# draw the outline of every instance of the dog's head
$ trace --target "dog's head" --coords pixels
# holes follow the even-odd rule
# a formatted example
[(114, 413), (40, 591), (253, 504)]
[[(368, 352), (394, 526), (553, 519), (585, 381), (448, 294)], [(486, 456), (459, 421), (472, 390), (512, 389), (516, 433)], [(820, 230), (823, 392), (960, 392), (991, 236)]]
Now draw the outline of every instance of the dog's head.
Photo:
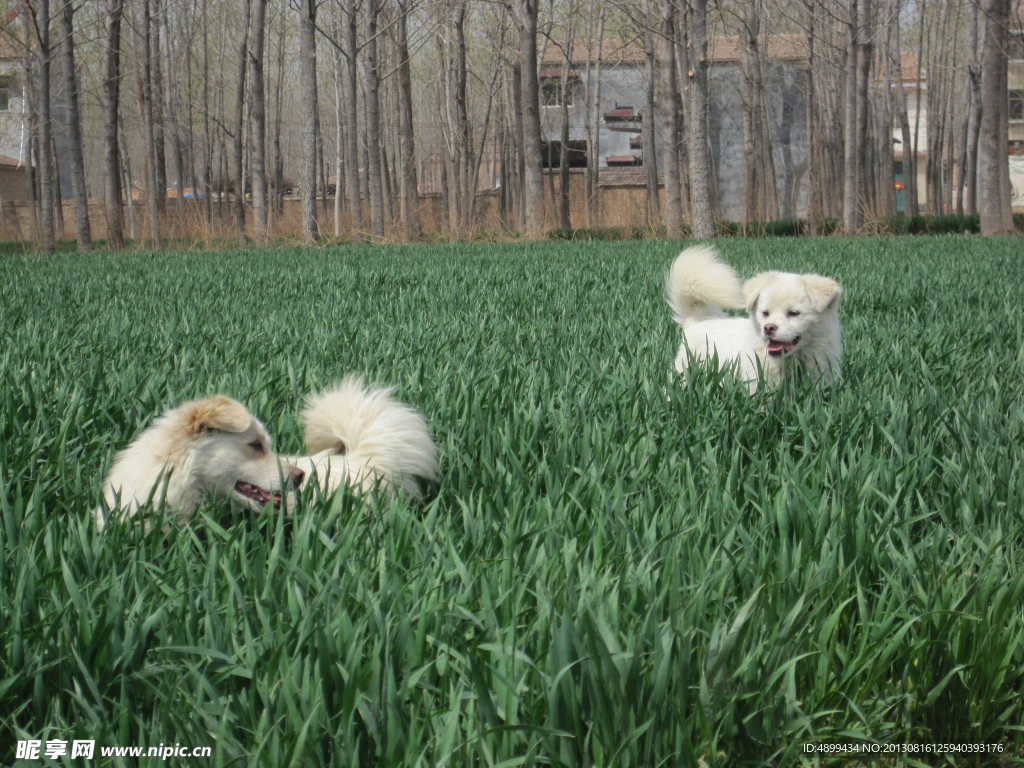
[(842, 289), (838, 283), (830, 278), (814, 274), (796, 274), (771, 271), (761, 273), (747, 280), (743, 288), (748, 313), (766, 346), (767, 355), (774, 357), (782, 357), (797, 354), (814, 340), (824, 317), (836, 314)]
[(185, 403), (176, 410), (174, 420), (188, 446), (187, 468), (182, 468), (186, 476), (194, 479), (204, 492), (231, 499), (242, 506), (255, 509), (271, 504), (279, 506), (285, 489), (299, 486), (304, 473), (296, 467), (281, 462), (271, 448), (270, 438), (262, 424), (240, 403), (223, 395), (216, 395), (207, 399)]

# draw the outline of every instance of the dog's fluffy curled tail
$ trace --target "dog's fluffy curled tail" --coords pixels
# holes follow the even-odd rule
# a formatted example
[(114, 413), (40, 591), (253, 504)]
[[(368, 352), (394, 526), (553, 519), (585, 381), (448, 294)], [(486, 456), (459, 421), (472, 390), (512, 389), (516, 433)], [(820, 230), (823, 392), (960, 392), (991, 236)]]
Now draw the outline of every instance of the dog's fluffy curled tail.
[(674, 314), (675, 321), (680, 325), (723, 316), (723, 309), (741, 309), (745, 307), (740, 279), (733, 269), (719, 260), (715, 249), (709, 246), (698, 245), (689, 247), (677, 256), (666, 278), (666, 295), (668, 303)]
[(420, 480), (436, 481), (440, 475), (437, 449), (429, 433), (428, 425), (420, 413), (395, 399), (391, 389), (366, 385), (360, 376), (349, 376), (332, 390), (310, 396), (302, 413), (306, 447), (310, 454), (327, 454), (341, 457), (352, 472), (356, 470), (365, 484), (378, 483), (387, 490), (404, 492), (415, 499), (421, 496)]

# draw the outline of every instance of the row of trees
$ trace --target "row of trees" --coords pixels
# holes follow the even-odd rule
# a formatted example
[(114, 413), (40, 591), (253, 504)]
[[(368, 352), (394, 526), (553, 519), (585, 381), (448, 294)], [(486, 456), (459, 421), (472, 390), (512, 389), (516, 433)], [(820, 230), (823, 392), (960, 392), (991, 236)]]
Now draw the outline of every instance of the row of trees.
[[(544, 225), (546, 200), (541, 163), (539, 49), (569, 49), (565, 41), (611, 37), (640, 42), (648, 54), (647, 104), (657, 104), (658, 124), (644, 126), (651, 212), (675, 236), (687, 225), (696, 236), (713, 236), (717, 214), (714, 167), (708, 131), (710, 92), (708, 45), (713, 35), (738, 34), (742, 52), (747, 217), (768, 220), (779, 212), (767, 87), (769, 34), (800, 35), (806, 42), (806, 130), (811, 138), (806, 176), (809, 221), (841, 216), (846, 231), (859, 232), (867, 217), (894, 212), (892, 126), (900, 124), (908, 209), (917, 210), (917, 158), (927, 163), (925, 195), (932, 210), (980, 211), (988, 233), (1011, 229), (1007, 153), (1007, 65), (1011, 25), (1010, 0), (646, 0), (547, 0), (289, 0), (288, 4), (254, 0), (21, 0), (3, 32), (23, 48), (33, 219), (45, 250), (53, 249), (59, 221), (54, 106), (61, 106), (67, 161), (60, 166), (71, 176), (78, 246), (90, 248), (89, 197), (104, 197), (108, 246), (122, 248), (125, 235), (148, 236), (155, 245), (187, 224), (230, 225), (239, 238), (264, 241), (280, 228), (285, 192), (297, 188), (302, 198), (300, 229), (311, 242), (320, 236), (329, 206), (334, 205), (335, 234), (420, 237), (419, 196), (425, 186), (439, 193), (448, 229), (463, 233), (475, 225), (482, 176), (501, 177), (497, 208), (508, 229), (537, 235)], [(926, 143), (912, 119), (902, 84), (908, 49), (928, 76)], [(586, 225), (599, 225), (596, 130), (590, 133)], [(596, 127), (602, 62), (597, 55), (586, 62), (585, 97)], [(560, 206), (560, 219), (568, 226), (569, 205)]]

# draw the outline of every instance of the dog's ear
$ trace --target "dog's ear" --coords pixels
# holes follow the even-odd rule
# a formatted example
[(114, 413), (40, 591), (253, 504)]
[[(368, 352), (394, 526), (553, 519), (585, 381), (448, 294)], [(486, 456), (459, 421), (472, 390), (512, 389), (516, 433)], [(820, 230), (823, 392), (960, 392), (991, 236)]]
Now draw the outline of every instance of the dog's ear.
[(758, 274), (746, 281), (743, 286), (743, 294), (746, 305), (746, 309), (748, 313), (753, 312), (756, 307), (760, 294), (770, 285), (779, 278), (780, 273), (776, 271), (767, 271)]
[(213, 430), (234, 433), (240, 433), (248, 429), (252, 421), (252, 415), (241, 403), (222, 395), (216, 395), (207, 399), (190, 403), (185, 406), (185, 420), (190, 434), (197, 435)]
[(838, 282), (830, 278), (815, 274), (810, 274), (802, 276), (807, 292), (816, 310), (822, 312), (834, 308), (838, 302), (842, 289)]

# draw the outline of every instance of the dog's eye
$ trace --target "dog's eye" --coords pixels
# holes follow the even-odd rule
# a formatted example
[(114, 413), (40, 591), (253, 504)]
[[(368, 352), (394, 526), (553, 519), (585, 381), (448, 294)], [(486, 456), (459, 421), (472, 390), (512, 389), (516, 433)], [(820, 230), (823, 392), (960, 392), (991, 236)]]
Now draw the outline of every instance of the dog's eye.
[(768, 310), (762, 310), (761, 314), (762, 314), (763, 317), (769, 317), (770, 313)]
[(789, 310), (787, 313), (787, 317), (795, 317), (800, 316), (801, 312), (797, 310)]
[(258, 453), (263, 453), (265, 450), (265, 448), (261, 441), (257, 440), (248, 444), (249, 447), (254, 449)]

